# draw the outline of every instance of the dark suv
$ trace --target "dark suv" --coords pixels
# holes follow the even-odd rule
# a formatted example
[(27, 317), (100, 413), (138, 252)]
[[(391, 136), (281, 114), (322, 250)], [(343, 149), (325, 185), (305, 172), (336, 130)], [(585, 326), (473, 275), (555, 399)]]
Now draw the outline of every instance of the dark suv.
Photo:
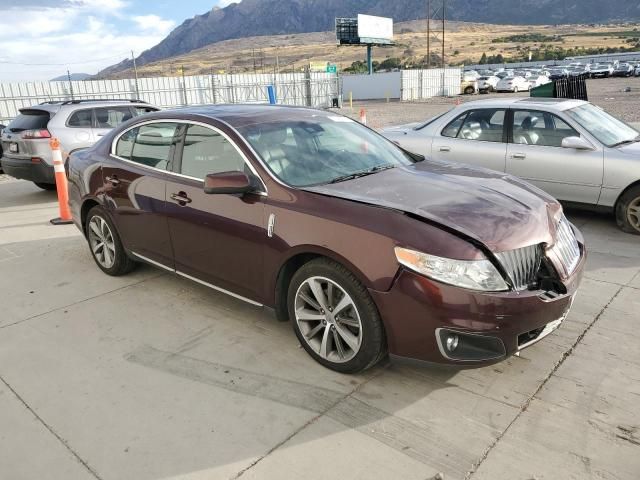
[(20, 113), (5, 129), (1, 136), (1, 166), (5, 173), (17, 178), (31, 181), (41, 188), (49, 190), (55, 189), (55, 179), (49, 141), (52, 136), (60, 139), (63, 155), (92, 145), (110, 130), (132, 118), (147, 113), (157, 111), (157, 108), (137, 100), (73, 100), (65, 101), (48, 102), (27, 108), (20, 109)]
[(356, 372), (371, 366), (387, 354), (419, 360), (465, 366), (484, 365), (504, 359), (537, 342), (555, 330), (565, 318), (582, 277), (586, 254), (582, 236), (566, 219), (559, 203), (537, 188), (503, 173), (434, 161), (407, 152), (375, 132), (346, 117), (313, 109), (269, 106), (215, 106), (153, 113), (113, 130), (93, 147), (69, 157), (70, 203), (75, 223), (86, 237), (97, 266), (109, 275), (122, 275), (132, 270), (138, 261), (149, 263), (255, 305), (273, 308), (281, 320), (290, 320), (301, 345), (320, 363), (339, 372)]

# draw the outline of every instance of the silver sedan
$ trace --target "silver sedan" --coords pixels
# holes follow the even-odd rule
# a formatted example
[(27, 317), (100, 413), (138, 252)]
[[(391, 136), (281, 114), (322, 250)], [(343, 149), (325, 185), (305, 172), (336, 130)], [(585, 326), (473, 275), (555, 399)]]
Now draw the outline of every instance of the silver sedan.
[(619, 226), (626, 232), (640, 234), (640, 132), (590, 103), (576, 100), (540, 98), (519, 98), (476, 101), (467, 103), (427, 122), (388, 128), (381, 133), (407, 150), (438, 160), (466, 163), (508, 173), (526, 180), (567, 204), (592, 208), (603, 208), (614, 212)]

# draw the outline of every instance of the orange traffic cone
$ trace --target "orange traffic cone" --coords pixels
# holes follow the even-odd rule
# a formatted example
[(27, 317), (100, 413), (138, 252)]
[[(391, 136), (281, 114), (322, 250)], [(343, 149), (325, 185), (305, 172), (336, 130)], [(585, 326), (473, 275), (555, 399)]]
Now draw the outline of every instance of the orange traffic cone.
[(361, 108), (360, 113), (360, 121), (363, 125), (367, 125), (367, 119), (366, 112), (364, 108)]
[(55, 225), (64, 225), (73, 223), (69, 204), (68, 187), (65, 168), (60, 147), (60, 141), (56, 138), (52, 138), (50, 141), (50, 145), (52, 152), (53, 161), (59, 206), (60, 217), (51, 220), (50, 222)]

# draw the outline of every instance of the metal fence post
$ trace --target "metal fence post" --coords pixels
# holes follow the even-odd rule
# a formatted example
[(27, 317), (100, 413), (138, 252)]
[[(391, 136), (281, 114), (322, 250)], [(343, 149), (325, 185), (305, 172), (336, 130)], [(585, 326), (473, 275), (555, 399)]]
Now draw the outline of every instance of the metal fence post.
[(310, 66), (306, 65), (305, 68), (304, 73), (305, 95), (306, 106), (311, 107), (313, 106), (312, 101), (312, 92), (311, 75)]

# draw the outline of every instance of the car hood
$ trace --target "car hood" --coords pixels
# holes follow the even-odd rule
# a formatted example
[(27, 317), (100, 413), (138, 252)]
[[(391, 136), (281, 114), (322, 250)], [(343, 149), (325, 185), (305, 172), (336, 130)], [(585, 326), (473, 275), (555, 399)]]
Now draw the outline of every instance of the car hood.
[(386, 127), (380, 130), (381, 134), (392, 133), (403, 133), (411, 131), (414, 131), (416, 127), (423, 125), (432, 119), (428, 119), (423, 122), (417, 122), (406, 124), (396, 126)]
[(457, 232), (484, 245), (497, 253), (544, 242), (552, 244), (552, 231), (562, 210), (560, 204), (554, 199), (535, 187), (511, 176), (492, 171), (434, 161), (426, 160), (407, 167), (399, 167), (349, 181), (326, 185), (305, 188), (306, 191), (403, 211)]
[(617, 150), (625, 154), (635, 156), (640, 159), (640, 142), (635, 142), (637, 143), (633, 143), (617, 147)]

